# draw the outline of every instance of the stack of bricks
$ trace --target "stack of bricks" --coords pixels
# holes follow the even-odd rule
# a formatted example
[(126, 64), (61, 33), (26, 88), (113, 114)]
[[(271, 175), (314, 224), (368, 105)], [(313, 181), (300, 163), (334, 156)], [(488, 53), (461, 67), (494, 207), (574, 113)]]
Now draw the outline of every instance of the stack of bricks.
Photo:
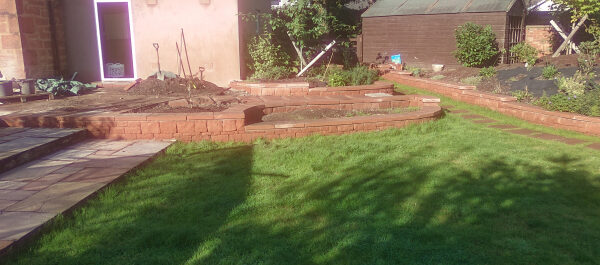
[(553, 54), (553, 42), (556, 38), (554, 31), (550, 25), (530, 25), (526, 27), (526, 42), (538, 50), (539, 52), (538, 56), (540, 57)]
[(27, 78), (42, 78), (52, 76), (62, 72), (66, 64), (66, 52), (64, 42), (64, 35), (60, 2), (56, 0), (16, 0), (16, 5), (18, 13), (25, 70)]
[(25, 78), (25, 73), (22, 51), (20, 32), (16, 6), (14, 0), (0, 0), (0, 70), (6, 79), (14, 78)]

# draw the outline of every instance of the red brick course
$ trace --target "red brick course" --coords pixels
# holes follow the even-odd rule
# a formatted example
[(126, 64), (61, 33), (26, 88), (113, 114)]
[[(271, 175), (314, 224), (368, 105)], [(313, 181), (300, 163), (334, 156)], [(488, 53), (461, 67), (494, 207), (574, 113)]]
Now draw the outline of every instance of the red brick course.
[[(437, 119), (442, 114), (438, 98), (414, 95), (396, 96), (373, 98), (363, 96), (299, 97), (258, 97), (247, 100), (253, 104), (236, 105), (222, 112), (210, 113), (184, 113), (162, 114), (140, 113), (111, 113), (99, 115), (85, 115), (77, 114), (61, 116), (1, 116), (0, 121), (11, 127), (85, 128), (93, 135), (98, 138), (123, 139), (174, 139), (185, 141), (211, 140), (216, 141), (250, 141), (260, 138), (274, 138), (299, 137), (314, 134), (335, 134), (379, 130), (394, 127), (402, 127), (412, 123), (419, 123)], [(401, 114), (393, 114), (364, 117), (356, 117), (296, 122), (261, 122), (262, 116), (271, 111), (289, 111), (301, 108), (310, 108), (315, 106), (342, 109), (372, 109), (415, 106), (422, 107), (419, 111)]]
[(312, 87), (312, 83), (304, 82), (276, 83), (261, 82), (263, 83), (253, 83), (238, 81), (230, 83), (230, 87), (234, 89), (244, 91), (251, 95), (258, 96), (294, 96), (313, 95), (317, 96), (340, 95), (363, 95), (373, 93), (393, 93), (393, 86), (385, 82), (377, 82), (373, 85), (357, 86), (329, 87)]
[(574, 113), (567, 113), (563, 112), (549, 111), (539, 107), (523, 103), (519, 103), (514, 97), (477, 91), (472, 87), (449, 84), (442, 82), (423, 79), (395, 73), (389, 73), (384, 76), (385, 79), (402, 84), (416, 87), (442, 94), (451, 98), (461, 101), (481, 106), (534, 123), (543, 125), (555, 128), (569, 130), (592, 135), (600, 136), (600, 118), (594, 117), (589, 117)]

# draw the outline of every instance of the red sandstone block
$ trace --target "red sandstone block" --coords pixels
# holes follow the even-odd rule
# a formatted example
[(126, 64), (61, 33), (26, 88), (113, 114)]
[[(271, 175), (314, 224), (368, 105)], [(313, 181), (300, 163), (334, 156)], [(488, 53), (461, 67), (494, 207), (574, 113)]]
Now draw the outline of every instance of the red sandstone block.
[(207, 122), (206, 120), (197, 120), (195, 121), (194, 122), (195, 128), (195, 132), (200, 133), (206, 132), (208, 131)]
[[(140, 134), (141, 132), (141, 130), (139, 126), (134, 126), (130, 127), (124, 127), (124, 133), (129, 134)], [(111, 131), (112, 133), (112, 128)]]
[(163, 133), (159, 134), (154, 134), (154, 139), (159, 140), (168, 140), (175, 139), (174, 134), (175, 133)]
[(236, 130), (242, 130), (245, 125), (245, 120), (243, 119), (237, 119), (236, 122)]
[(218, 142), (225, 142), (229, 141), (229, 136), (227, 135), (215, 135), (211, 137), (212, 140)]
[(147, 116), (147, 120), (150, 121), (182, 121), (187, 119), (187, 115), (185, 114), (165, 114), (159, 113), (161, 114), (151, 114)]
[(158, 122), (142, 122), (140, 125), (141, 130), (142, 134), (149, 134), (160, 133), (160, 127)]
[(162, 134), (172, 134), (177, 132), (177, 122), (171, 121), (161, 121), (159, 122), (160, 132)]
[(206, 112), (204, 113), (188, 113), (186, 117), (188, 121), (189, 120), (209, 120), (214, 119), (214, 113), (210, 112)]
[(214, 113), (214, 119), (241, 119), (245, 118), (244, 112), (231, 112), (226, 111), (222, 112), (218, 112)]
[(192, 140), (192, 136), (190, 135), (185, 135), (177, 133), (173, 135), (176, 140), (186, 142), (191, 142)]
[(207, 122), (207, 126), (208, 132), (222, 132), (223, 130), (223, 121), (219, 120), (208, 120)]
[(228, 120), (223, 120), (223, 131), (228, 132), (232, 131), (236, 131), (237, 127), (236, 122), (236, 120), (232, 120), (226, 119)]
[(143, 134), (138, 134), (136, 135), (136, 139), (145, 140), (150, 140), (155, 139), (154, 134), (150, 133), (141, 133)]
[(354, 125), (341, 125), (337, 127), (337, 130), (340, 132), (349, 132), (354, 130)]
[(115, 116), (115, 121), (145, 121), (147, 118), (148, 114), (143, 114), (133, 113), (129, 114), (120, 114)]
[(177, 121), (176, 124), (177, 133), (195, 133), (195, 125), (196, 121)]
[(111, 127), (109, 133), (112, 134), (124, 134), (125, 132), (125, 127)]

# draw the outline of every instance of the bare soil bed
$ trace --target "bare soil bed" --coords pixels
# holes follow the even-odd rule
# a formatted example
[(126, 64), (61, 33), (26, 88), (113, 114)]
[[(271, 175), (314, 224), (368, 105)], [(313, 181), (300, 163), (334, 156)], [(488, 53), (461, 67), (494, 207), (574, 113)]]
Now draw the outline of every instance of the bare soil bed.
[(289, 112), (279, 113), (274, 113), (264, 116), (262, 120), (265, 121), (288, 121), (309, 120), (313, 120), (329, 118), (337, 118), (361, 116), (366, 116), (412, 112), (420, 109), (412, 107), (410, 108), (384, 109), (370, 110), (346, 110), (324, 109), (306, 109)]
[[(496, 66), (497, 75), (490, 78), (481, 78), (481, 80), (476, 86), (478, 90), (500, 94), (511, 95), (516, 91), (527, 91), (535, 97), (548, 96), (558, 93), (558, 89), (554, 79), (549, 80), (542, 78), (542, 70), (547, 65), (553, 65), (557, 67), (559, 72), (562, 76), (570, 77), (574, 75), (578, 68), (577, 55), (568, 55), (555, 58), (548, 56), (540, 58), (534, 68), (528, 70), (521, 64), (507, 64)], [(471, 78), (479, 76), (480, 68), (474, 68), (459, 66), (436, 73), (429, 71), (424, 72), (423, 77), (436, 79), (445, 82), (460, 84), (464, 84), (465, 79)], [(600, 67), (595, 70), (600, 77)]]
[(163, 81), (155, 78), (149, 78), (142, 81), (128, 91), (129, 94), (138, 95), (159, 95), (176, 96), (201, 95), (224, 95), (228, 90), (206, 81), (201, 81), (197, 78), (192, 81), (196, 87), (188, 91), (188, 80), (183, 78), (177, 78), (167, 79)]

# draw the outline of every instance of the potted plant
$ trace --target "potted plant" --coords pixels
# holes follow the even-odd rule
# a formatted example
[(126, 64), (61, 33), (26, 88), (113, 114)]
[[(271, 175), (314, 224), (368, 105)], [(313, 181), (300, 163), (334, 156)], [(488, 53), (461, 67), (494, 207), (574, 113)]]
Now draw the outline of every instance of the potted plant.
[(26, 95), (36, 94), (35, 93), (36, 89), (35, 82), (37, 80), (33, 79), (25, 79), (21, 81), (21, 94)]
[(2, 80), (0, 80), (0, 97), (3, 97), (10, 96), (13, 94), (13, 90), (12, 85), (13, 87), (12, 81)]

